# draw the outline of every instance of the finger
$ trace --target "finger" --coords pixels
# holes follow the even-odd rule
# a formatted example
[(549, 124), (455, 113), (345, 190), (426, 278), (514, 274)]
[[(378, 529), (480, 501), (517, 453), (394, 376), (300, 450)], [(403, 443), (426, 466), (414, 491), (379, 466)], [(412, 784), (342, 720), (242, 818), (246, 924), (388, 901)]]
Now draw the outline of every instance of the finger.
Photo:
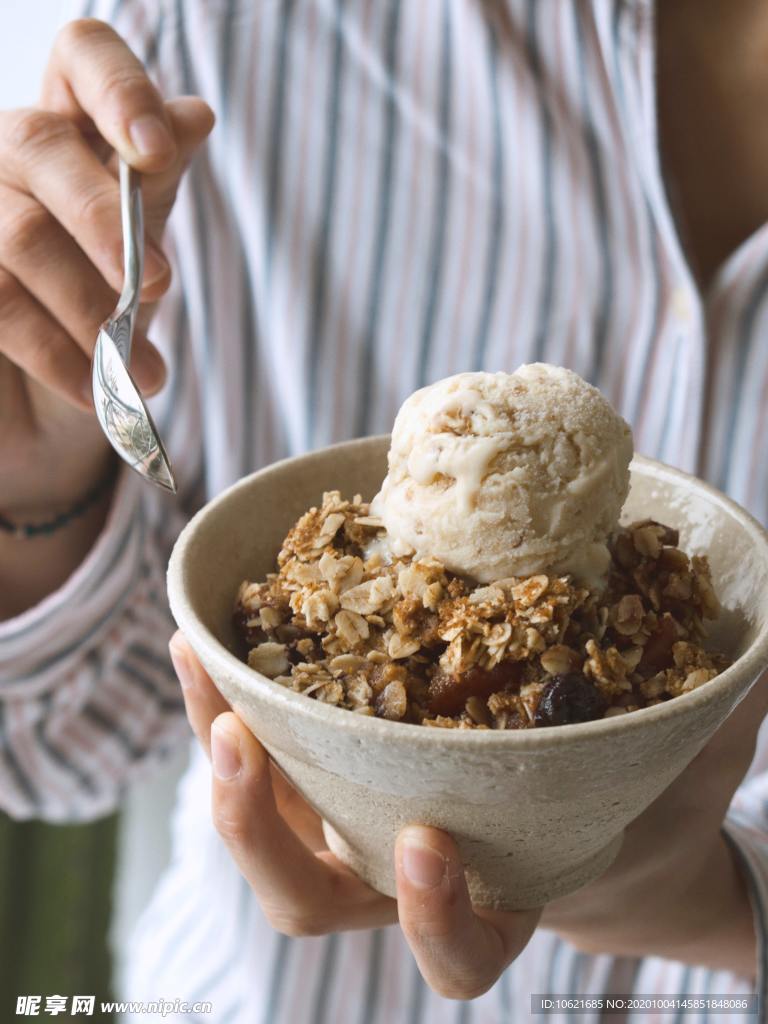
[[(171, 658), (181, 683), (188, 717), (193, 731), (210, 759), (210, 727), (216, 717), (230, 708), (210, 679), (181, 632), (177, 631), (170, 641), (169, 648)], [(282, 775), (273, 764), (271, 770), (274, 793), (279, 813), (289, 824), (291, 828), (312, 851), (326, 849), (319, 817)]]
[[(35, 228), (48, 216), (58, 221), (95, 265), (107, 283), (116, 291), (121, 290), (123, 273), (122, 235), (118, 182), (96, 157), (72, 123), (57, 115), (35, 110), (18, 110), (0, 114), (0, 179), (5, 186), (26, 194), (36, 201), (35, 209), (42, 211), (36, 217)], [(167, 286), (170, 273), (167, 261), (155, 244), (149, 244), (146, 251), (144, 280), (149, 285), (164, 279)], [(16, 218), (16, 206), (8, 214)]]
[(169, 644), (170, 656), (181, 685), (187, 716), (194, 733), (206, 753), (210, 757), (210, 736), (212, 723), (218, 715), (229, 710), (229, 705), (218, 691), (181, 632), (177, 631), (173, 636)]
[[(29, 197), (0, 186), (0, 262), (60, 325), (90, 359), (99, 326), (115, 307), (118, 294), (110, 288), (76, 244), (47, 211)], [(131, 357), (131, 366), (140, 389), (151, 395), (161, 387), (165, 378), (164, 362), (156, 349), (137, 331)], [(161, 282), (159, 288), (147, 289), (154, 299), (164, 290), (165, 282)]]
[(273, 792), (278, 812), (291, 829), (312, 852), (319, 853), (328, 850), (323, 831), (321, 817), (283, 775), (278, 767), (271, 761), (270, 768)]
[[(30, 434), (34, 429), (35, 425), (24, 383), (23, 374), (17, 366), (0, 353), (0, 409), (6, 423), (10, 423), (24, 434)], [(11, 470), (12, 466), (6, 467)]]
[(409, 826), (400, 833), (396, 846), (396, 873), (400, 924), (424, 978), (435, 991), (448, 998), (471, 999), (487, 991), (505, 968), (524, 948), (535, 928), (540, 914), (539, 910), (512, 913), (484, 912), (481, 917), (472, 908), (462, 865), (456, 845), (448, 835), (435, 829), (421, 826)]
[(157, 171), (168, 167), (176, 156), (176, 148), (168, 117), (160, 94), (150, 80), (142, 64), (118, 34), (106, 23), (93, 19), (81, 19), (66, 24), (57, 35), (44, 78), (41, 102), (42, 107), (64, 115), (86, 133), (93, 127), (131, 165), (142, 171)]
[(26, 291), (12, 275), (0, 267), (0, 352), (20, 369), (45, 387), (81, 408), (92, 408), (90, 397), (90, 369), (88, 359), (61, 327)]
[[(33, 197), (75, 240), (112, 288), (119, 292), (123, 279), (123, 253), (119, 190), (116, 176), (100, 162), (72, 123), (62, 116), (35, 110), (21, 110), (0, 114), (0, 179), (9, 187)], [(167, 104), (170, 120), (178, 145), (175, 161), (162, 173), (145, 177), (142, 183), (146, 241), (142, 296), (145, 301), (154, 301), (164, 292), (170, 282), (170, 267), (159, 246), (165, 222), (175, 199), (179, 182), (194, 152), (213, 126), (213, 114), (204, 102), (194, 98), (184, 97)]]
[(212, 130), (215, 120), (214, 113), (208, 105), (198, 97), (184, 96), (167, 101), (165, 105), (177, 145), (176, 160), (163, 172), (144, 176), (142, 180), (146, 227), (149, 236), (159, 241), (168, 215), (173, 205), (180, 182), (193, 157)]
[(393, 922), (397, 918), (394, 901), (372, 890), (353, 874), (341, 867), (331, 853), (315, 857), (278, 814), (271, 783), (268, 758), (265, 751), (234, 713), (228, 712), (216, 719), (210, 733), (213, 769), (212, 806), (214, 823), (244, 876), (251, 886), (272, 926), (284, 933), (292, 935), (316, 935), (339, 930), (374, 927)]

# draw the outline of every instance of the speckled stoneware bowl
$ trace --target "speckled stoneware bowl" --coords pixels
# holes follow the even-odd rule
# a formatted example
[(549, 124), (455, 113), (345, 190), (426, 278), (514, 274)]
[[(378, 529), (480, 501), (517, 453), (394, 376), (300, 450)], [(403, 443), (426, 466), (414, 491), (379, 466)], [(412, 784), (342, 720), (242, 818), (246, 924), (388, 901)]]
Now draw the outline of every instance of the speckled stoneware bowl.
[(512, 909), (537, 906), (578, 888), (601, 874), (616, 856), (625, 827), (682, 772), (768, 664), (768, 538), (760, 526), (734, 503), (696, 479), (640, 457), (632, 463), (632, 488), (625, 510), (626, 521), (650, 516), (680, 529), (682, 548), (709, 554), (716, 588), (725, 608), (712, 639), (738, 660), (715, 680), (670, 702), (622, 716), (581, 724), (522, 731), (464, 731), (435, 729), (361, 716), (301, 696), (256, 673), (236, 657), (231, 614), (238, 585), (245, 577), (256, 581), (272, 570), (282, 539), (297, 517), (330, 489), (371, 498), (385, 473), (388, 437), (357, 440), (271, 466), (240, 481), (202, 509), (182, 532), (171, 558), (168, 579), (171, 608), (178, 623), (223, 695), (264, 745), (286, 775), (322, 815), (330, 848), (378, 891), (394, 893), (393, 846), (398, 829), (412, 821), (445, 828), (459, 842), (475, 903)]

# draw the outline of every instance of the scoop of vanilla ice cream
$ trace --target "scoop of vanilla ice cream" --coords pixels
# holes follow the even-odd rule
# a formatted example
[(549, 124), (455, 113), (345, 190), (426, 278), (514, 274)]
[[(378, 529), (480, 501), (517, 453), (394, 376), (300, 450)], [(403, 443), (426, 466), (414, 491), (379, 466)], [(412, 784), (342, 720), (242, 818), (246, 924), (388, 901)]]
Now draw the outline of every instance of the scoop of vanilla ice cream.
[(393, 550), (401, 554), (408, 550), (441, 560), (451, 571), (484, 582), (547, 571), (568, 572), (594, 586), (608, 567), (607, 536), (616, 525), (627, 493), (633, 444), (630, 428), (598, 391), (572, 371), (541, 363), (521, 366), (514, 374), (477, 372), (457, 374), (415, 392), (403, 404), (395, 420), (388, 459), (388, 473), (372, 507), (385, 524)]

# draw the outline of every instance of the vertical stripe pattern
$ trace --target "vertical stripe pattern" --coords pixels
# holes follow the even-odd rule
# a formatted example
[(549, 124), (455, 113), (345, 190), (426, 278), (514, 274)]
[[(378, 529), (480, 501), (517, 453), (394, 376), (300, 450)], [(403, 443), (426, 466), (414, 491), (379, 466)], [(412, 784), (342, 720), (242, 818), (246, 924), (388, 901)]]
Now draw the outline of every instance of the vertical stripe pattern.
[[(198, 91), (216, 108), (217, 128), (182, 183), (165, 241), (176, 274), (151, 330), (170, 367), (169, 385), (151, 402), (178, 471), (182, 498), (174, 503), (122, 473), (106, 527), (84, 562), (57, 593), (0, 628), (0, 792), (5, 810), (17, 817), (79, 822), (109, 812), (130, 784), (190, 738), (166, 648), (173, 626), (165, 601), (164, 570), (173, 538), (201, 502), (246, 473), (277, 458), (360, 434), (387, 430), (399, 405), (412, 390), (442, 376), (477, 367), (508, 370), (535, 358), (566, 364), (595, 381), (633, 426), (637, 450), (703, 474), (768, 521), (768, 226), (761, 227), (724, 262), (707, 293), (701, 295), (687, 266), (661, 178), (655, 119), (654, 33), (652, 0), (272, 0), (89, 0), (84, 11), (114, 23), (166, 96)], [(748, 993), (751, 980), (647, 957), (641, 960), (580, 954), (557, 936), (541, 931), (489, 992), (466, 1004), (443, 1000), (425, 985), (397, 928), (292, 940), (272, 932), (214, 831), (207, 811), (208, 763), (196, 747), (174, 819), (174, 859), (135, 931), (128, 998), (152, 1000), (160, 993), (214, 1000), (220, 1019), (232, 1024), (494, 1024), (528, 1019), (530, 992), (571, 992)], [(749, 884), (756, 925), (761, 993), (768, 973), (768, 753), (764, 736), (753, 775), (739, 792), (723, 829)]]

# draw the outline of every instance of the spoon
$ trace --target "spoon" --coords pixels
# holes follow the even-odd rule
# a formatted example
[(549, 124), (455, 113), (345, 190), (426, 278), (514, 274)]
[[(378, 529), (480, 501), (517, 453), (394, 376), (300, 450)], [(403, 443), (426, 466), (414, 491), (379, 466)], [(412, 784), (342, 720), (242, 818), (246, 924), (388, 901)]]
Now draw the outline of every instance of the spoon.
[(119, 456), (138, 473), (163, 489), (176, 493), (176, 485), (171, 466), (153, 420), (127, 367), (129, 359), (143, 276), (144, 238), (142, 200), (139, 176), (125, 161), (119, 159), (119, 171), (124, 258), (124, 286), (114, 313), (100, 326), (92, 361), (92, 391), (97, 417), (105, 435)]

